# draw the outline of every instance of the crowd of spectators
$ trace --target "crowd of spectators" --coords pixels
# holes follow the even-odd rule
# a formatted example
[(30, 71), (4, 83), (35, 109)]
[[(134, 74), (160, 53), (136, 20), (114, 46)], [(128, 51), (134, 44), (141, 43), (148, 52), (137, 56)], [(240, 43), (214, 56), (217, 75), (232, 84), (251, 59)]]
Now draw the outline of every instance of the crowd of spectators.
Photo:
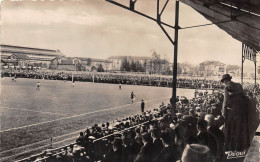
[(105, 123), (100, 125), (95, 125), (80, 134), (76, 141), (76, 144), (65, 147), (58, 151), (46, 150), (40, 157), (30, 158), (31, 161), (79, 161), (83, 161), (120, 162), (172, 162), (180, 160), (183, 162), (190, 162), (199, 161), (216, 162), (221, 161), (226, 158), (224, 153), (225, 149), (224, 140), (224, 134), (221, 130), (225, 120), (221, 114), (221, 107), (223, 100), (223, 94), (220, 92), (214, 92), (210, 95), (204, 95), (200, 97), (189, 100), (185, 99), (180, 99), (177, 103), (177, 108), (173, 113), (170, 103), (166, 106), (163, 104), (158, 108), (151, 111), (147, 111), (142, 114), (128, 117), (118, 121), (113, 124), (109, 123)]
[[(41, 79), (58, 80), (66, 80), (71, 81), (73, 76), (74, 81), (90, 82), (103, 83), (119, 84), (119, 83), (123, 84), (140, 85), (154, 86), (167, 87), (172, 87), (172, 77), (170, 76), (143, 75), (139, 74), (134, 74), (112, 73), (91, 73), (89, 72), (73, 74), (68, 72), (49, 71), (49, 72), (45, 71), (41, 72), (37, 71), (2, 71), (2, 77), (6, 77), (27, 78)], [(204, 89), (202, 88), (209, 89), (218, 89), (223, 88), (222, 84), (218, 81), (214, 80), (200, 79), (194, 79), (196, 78), (191, 79), (179, 78), (177, 84), (177, 88), (186, 88), (197, 89), (195, 88)]]

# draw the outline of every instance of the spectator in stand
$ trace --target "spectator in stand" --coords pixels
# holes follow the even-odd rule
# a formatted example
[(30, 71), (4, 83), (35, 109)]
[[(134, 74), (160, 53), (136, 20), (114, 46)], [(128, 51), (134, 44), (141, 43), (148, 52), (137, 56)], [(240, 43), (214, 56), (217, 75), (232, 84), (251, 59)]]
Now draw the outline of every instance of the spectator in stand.
[(159, 137), (160, 135), (160, 130), (158, 129), (153, 129), (151, 132), (151, 136), (153, 140), (153, 156), (156, 158), (160, 152), (163, 148), (163, 146), (162, 142)]
[(181, 160), (183, 162), (213, 162), (213, 160), (212, 156), (210, 152), (210, 149), (206, 146), (198, 144), (192, 144), (190, 145), (186, 145), (185, 150), (183, 152)]
[(141, 146), (142, 145), (140, 145), (131, 138), (123, 137), (123, 152), (122, 154), (123, 162), (133, 162), (135, 159), (140, 150)]
[(197, 124), (198, 119), (195, 115), (195, 113), (193, 109), (190, 109), (189, 111), (189, 115), (186, 119), (187, 124), (188, 122), (189, 128), (188, 132), (190, 136), (189, 135), (188, 143), (191, 144), (196, 142), (197, 141), (196, 139), (198, 131), (197, 133), (197, 127), (196, 122)]
[(82, 150), (81, 148), (75, 148), (73, 151), (73, 158), (72, 156), (73, 160), (72, 158), (73, 161), (82, 162), (86, 161), (86, 157), (84, 157), (82, 153), (81, 154)]
[(188, 131), (188, 126), (187, 124), (180, 121), (179, 121), (175, 128), (175, 132), (176, 136), (175, 142), (176, 146), (177, 158), (180, 159), (183, 151), (185, 147), (185, 146), (187, 143), (188, 142), (186, 138), (185, 138)]
[(85, 147), (86, 141), (85, 137), (83, 133), (84, 132), (80, 132), (80, 135), (76, 141), (76, 143), (80, 146)]
[(104, 161), (111, 162), (121, 162), (122, 160), (122, 140), (120, 138), (116, 137), (113, 142), (113, 151), (108, 155)]
[(214, 154), (212, 155), (216, 155), (217, 149), (217, 143), (215, 139), (207, 130), (207, 125), (208, 125), (206, 121), (204, 119), (200, 119), (197, 124), (197, 127), (199, 132), (197, 136), (198, 144), (204, 145), (208, 147), (211, 151)]
[(128, 162), (132, 161), (129, 159), (131, 159), (130, 150), (131, 150), (130, 146), (131, 148), (130, 143), (130, 138), (126, 137), (128, 136), (123, 136), (122, 139), (123, 144), (122, 149), (122, 161), (124, 162)]
[(196, 89), (194, 93), (194, 97), (197, 98), (198, 93), (198, 89)]
[(207, 95), (208, 93), (207, 88), (206, 91), (205, 90), (204, 95)]
[(249, 105), (247, 110), (248, 122), (249, 138), (251, 142), (255, 134), (255, 132), (258, 127), (260, 122), (259, 115), (259, 110), (257, 108), (257, 101), (255, 96), (254, 96), (252, 92), (250, 92), (248, 93), (249, 101)]
[(138, 126), (136, 129), (135, 127), (136, 136), (135, 137), (135, 141), (141, 145), (142, 145), (142, 136), (140, 130), (140, 129)]
[(225, 138), (226, 150), (229, 151), (243, 151), (249, 147), (250, 143), (248, 136), (249, 136), (248, 128), (247, 123), (247, 116), (246, 116), (248, 104), (247, 99), (244, 94), (243, 88), (242, 87), (239, 83), (235, 83), (231, 81), (232, 77), (228, 74), (226, 74), (222, 76), (221, 82), (224, 83), (225, 87), (224, 99), (223, 104), (223, 115), (225, 118), (225, 123), (224, 128)]
[(221, 111), (221, 107), (220, 109), (216, 103), (217, 103), (216, 101), (214, 105), (213, 103), (211, 106), (211, 111), (213, 116), (215, 117), (219, 115), (222, 115)]
[(213, 152), (213, 154), (215, 157), (215, 161), (221, 161), (222, 155), (223, 157), (224, 149), (224, 134), (215, 124), (213, 115), (208, 114), (208, 115), (205, 116), (205, 121), (207, 121), (207, 132), (214, 137), (215, 140), (217, 145), (216, 152)]
[[(144, 125), (143, 124), (140, 128), (140, 131), (142, 134), (147, 132), (147, 127)], [(141, 115), (141, 117), (142, 117), (142, 116)]]
[(225, 120), (223, 116), (222, 115), (218, 115), (218, 116), (214, 118), (214, 122), (217, 127), (223, 132), (223, 125)]
[(91, 135), (90, 130), (88, 127), (85, 132), (85, 137), (87, 140), (90, 135)]
[(137, 156), (134, 162), (151, 162), (153, 159), (153, 145), (151, 136), (147, 133), (144, 133), (142, 136), (143, 145), (140, 150), (140, 151)]
[(177, 161), (177, 157), (176, 146), (174, 144), (173, 139), (174, 139), (169, 132), (162, 132), (161, 136), (162, 144), (163, 142), (163, 147), (159, 154), (158, 155), (154, 160), (154, 162), (173, 162)]

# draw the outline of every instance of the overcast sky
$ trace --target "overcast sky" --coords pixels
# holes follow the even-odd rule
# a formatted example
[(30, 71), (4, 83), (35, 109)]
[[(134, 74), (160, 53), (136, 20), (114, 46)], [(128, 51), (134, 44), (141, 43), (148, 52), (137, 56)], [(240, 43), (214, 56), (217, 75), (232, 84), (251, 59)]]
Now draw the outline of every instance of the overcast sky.
[[(33, 47), (37, 48), (58, 49), (67, 56), (75, 56), (97, 58), (107, 58), (110, 56), (123, 56), (127, 55), (134, 56), (151, 56), (153, 49), (162, 56), (172, 61), (174, 48), (170, 42), (156, 23), (141, 16), (114, 5), (103, 0), (94, 0), (74, 1), (70, 0), (58, 1), (38, 1), (34, 2), (25, 0), (22, 2), (14, 2), (6, 1), (2, 2), (2, 8), (1, 17), (2, 15), (1, 43), (4, 44)], [(227, 64), (234, 64), (241, 65), (241, 53), (242, 43), (234, 39), (216, 26), (211, 26), (181, 30), (179, 33), (179, 54), (178, 58), (179, 62), (187, 62), (196, 64), (206, 60), (217, 60)], [(180, 26), (183, 27), (202, 24), (209, 23), (204, 17), (191, 8), (181, 3), (180, 6)], [(156, 14), (156, 0), (137, 0), (136, 9), (154, 17)], [(175, 9), (174, 0), (171, 0), (166, 8), (162, 18), (164, 22), (174, 25)], [(129, 0), (115, 0), (128, 5)], [(174, 30), (166, 28), (173, 36)]]

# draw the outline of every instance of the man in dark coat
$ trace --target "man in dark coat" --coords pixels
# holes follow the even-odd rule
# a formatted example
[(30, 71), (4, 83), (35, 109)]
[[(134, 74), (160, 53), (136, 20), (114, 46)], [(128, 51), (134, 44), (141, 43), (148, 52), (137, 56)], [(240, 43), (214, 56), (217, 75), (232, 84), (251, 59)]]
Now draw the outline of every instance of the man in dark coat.
[(125, 137), (123, 137), (123, 153), (122, 158), (123, 156), (123, 162), (133, 162), (137, 156), (140, 150), (141, 146), (141, 145), (136, 142), (136, 141), (131, 138)]
[(86, 141), (86, 140), (84, 136), (83, 132), (80, 132), (80, 135), (78, 139), (77, 137), (76, 143), (80, 146), (85, 147)]
[(248, 127), (250, 140), (251, 142), (255, 134), (255, 132), (258, 127), (260, 122), (259, 117), (259, 112), (257, 108), (256, 109), (257, 101), (255, 97), (254, 97), (252, 92), (250, 92), (248, 93), (249, 105), (247, 111), (248, 111), (247, 116), (248, 114)]
[(160, 130), (158, 129), (153, 129), (151, 132), (151, 136), (153, 140), (153, 156), (156, 157), (157, 157), (160, 152), (163, 148), (163, 144), (159, 137), (160, 135)]
[(144, 133), (142, 136), (142, 140), (144, 144), (141, 148), (140, 151), (137, 156), (134, 162), (151, 162), (153, 158), (152, 153), (153, 155), (153, 145), (151, 137), (148, 133)]
[(242, 87), (239, 83), (235, 83), (231, 81), (232, 77), (228, 74), (226, 74), (222, 76), (221, 82), (225, 84), (225, 90), (222, 113), (225, 119), (224, 129), (223, 129), (225, 136), (225, 142), (226, 150), (229, 151), (243, 151), (248, 148), (250, 144), (247, 123), (247, 110), (248, 103), (246, 98)]
[(141, 112), (143, 113), (144, 112), (145, 104), (143, 100), (142, 99), (141, 106)]
[(115, 138), (113, 142), (113, 151), (106, 157), (104, 161), (111, 162), (121, 162), (122, 160), (122, 140), (118, 138)]
[(207, 123), (204, 119), (200, 119), (197, 124), (198, 130), (199, 132), (197, 136), (198, 144), (204, 145), (208, 147), (214, 155), (216, 154), (217, 150), (217, 143), (213, 136), (207, 131)]
[(177, 153), (175, 145), (173, 144), (172, 139), (169, 132), (163, 132), (161, 136), (161, 139), (164, 147), (163, 148), (158, 155), (154, 160), (154, 162), (174, 162), (178, 160), (177, 157)]
[(221, 159), (222, 155), (223, 155), (224, 141), (224, 133), (215, 125), (214, 121), (214, 117), (210, 114), (209, 114), (205, 116), (205, 120), (206, 120), (208, 125), (207, 130), (208, 133), (213, 136), (215, 140), (217, 145), (217, 149), (215, 151), (217, 152), (213, 152), (213, 154), (215, 157), (216, 161), (220, 159)]

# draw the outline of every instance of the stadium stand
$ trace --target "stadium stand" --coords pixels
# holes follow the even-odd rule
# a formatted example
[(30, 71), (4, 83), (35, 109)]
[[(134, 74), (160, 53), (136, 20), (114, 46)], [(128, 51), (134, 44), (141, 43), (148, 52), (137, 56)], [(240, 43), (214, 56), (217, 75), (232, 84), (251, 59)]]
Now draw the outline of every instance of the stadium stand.
[[(222, 93), (216, 91), (209, 95), (204, 95), (187, 101), (181, 100), (177, 102), (177, 108), (176, 112), (172, 113), (172, 108), (170, 104), (161, 106), (150, 111), (147, 111), (142, 114), (127, 117), (114, 123), (104, 123), (100, 125), (95, 124), (91, 128), (87, 128), (85, 132), (81, 132), (75, 143), (55, 149), (49, 149), (39, 154), (19, 161), (74, 161), (100, 161), (104, 162), (129, 161), (155, 161), (162, 162), (182, 160), (184, 162), (194, 161), (194, 158), (204, 161), (222, 161), (227, 158), (225, 154), (224, 145), (224, 135), (221, 131), (224, 121), (223, 117), (220, 111), (224, 97)], [(259, 114), (257, 108), (254, 113)], [(249, 96), (253, 94), (248, 93)]]

